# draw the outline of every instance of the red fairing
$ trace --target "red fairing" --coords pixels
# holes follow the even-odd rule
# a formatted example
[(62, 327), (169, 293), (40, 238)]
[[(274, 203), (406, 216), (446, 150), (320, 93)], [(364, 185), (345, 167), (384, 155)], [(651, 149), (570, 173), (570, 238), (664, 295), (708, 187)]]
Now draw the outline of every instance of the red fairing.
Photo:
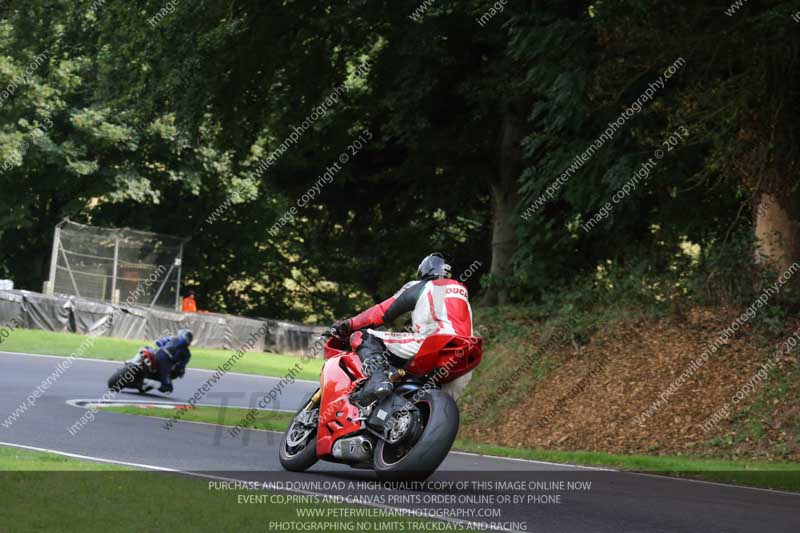
[(326, 342), (324, 349), (324, 355), (325, 359), (329, 359), (338, 356), (348, 353), (350, 350), (345, 347), (345, 341), (339, 341), (331, 336)]
[(452, 381), (466, 374), (478, 366), (482, 359), (482, 339), (477, 337), (463, 336), (448, 334), (436, 334), (430, 336), (424, 341), (417, 354), (405, 368), (410, 373), (421, 376), (427, 375), (432, 372), (436, 373), (438, 382), (445, 383)]
[(334, 345), (338, 342), (333, 339), (329, 339), (325, 348), (326, 361), (321, 374), (321, 386), (322, 394), (317, 436), (317, 456), (322, 457), (330, 454), (334, 442), (344, 436), (362, 430), (358, 408), (349, 402), (348, 397), (355, 387), (357, 382), (365, 377), (361, 369), (361, 362), (356, 353), (343, 350)]
[(351, 331), (354, 331), (372, 326), (379, 326), (384, 324), (384, 316), (389, 307), (394, 303), (396, 297), (392, 297), (380, 303), (373, 306), (356, 316), (350, 319)]
[[(348, 350), (345, 342), (330, 337), (325, 346), (326, 361), (322, 370), (320, 386), (322, 393), (317, 435), (316, 451), (317, 457), (323, 458), (331, 455), (333, 444), (341, 438), (362, 432), (364, 427), (359, 419), (360, 413), (358, 408), (349, 402), (349, 396), (364, 377), (360, 360), (357, 354)], [(418, 354), (405, 369), (409, 372), (421, 376), (429, 375), (434, 371), (438, 382), (443, 383), (451, 381), (475, 368), (482, 358), (482, 339), (449, 334), (437, 334), (427, 338), (420, 349)]]
[(155, 357), (154, 353), (148, 350), (143, 350), (143, 354), (146, 359), (147, 359), (148, 363), (148, 365), (151, 369), (156, 370), (157, 368), (157, 361)]

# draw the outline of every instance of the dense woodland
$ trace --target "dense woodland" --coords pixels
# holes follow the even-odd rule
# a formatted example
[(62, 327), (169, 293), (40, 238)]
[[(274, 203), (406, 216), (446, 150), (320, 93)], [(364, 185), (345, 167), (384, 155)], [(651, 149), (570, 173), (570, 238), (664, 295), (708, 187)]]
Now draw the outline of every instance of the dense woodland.
[(760, 281), (800, 259), (800, 196), (798, 176), (800, 65), (800, 1), (717, 0), (705, 1), (384, 0), (320, 1), (223, 0), (0, 0), (0, 278), (12, 278), (19, 287), (40, 291), (47, 274), (53, 226), (64, 218), (104, 226), (130, 227), (192, 238), (184, 261), (189, 286), (199, 289), (202, 308), (323, 322), (390, 294), (413, 273), (420, 258), (435, 249), (451, 253), (457, 273), (480, 266), (465, 282), (483, 304), (532, 303), (571, 294), (659, 303), (744, 301)]

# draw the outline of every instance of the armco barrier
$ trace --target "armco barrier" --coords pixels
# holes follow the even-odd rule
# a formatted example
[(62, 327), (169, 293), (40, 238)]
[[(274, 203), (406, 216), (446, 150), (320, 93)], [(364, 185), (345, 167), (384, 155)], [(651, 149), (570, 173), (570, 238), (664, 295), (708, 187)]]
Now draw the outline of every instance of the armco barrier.
[(57, 332), (69, 332), (87, 335), (97, 332), (104, 336), (128, 339), (136, 339), (151, 343), (158, 338), (171, 334), (182, 328), (192, 329), (195, 347), (237, 350), (245, 344), (251, 344), (254, 337), (256, 341), (250, 351), (264, 351), (280, 353), (311, 353), (314, 342), (326, 328), (270, 319), (254, 319), (214, 313), (181, 313), (166, 309), (135, 306), (120, 306), (98, 301), (68, 296), (48, 296), (30, 291), (14, 290), (0, 290), (0, 326), (15, 320), (26, 328)]

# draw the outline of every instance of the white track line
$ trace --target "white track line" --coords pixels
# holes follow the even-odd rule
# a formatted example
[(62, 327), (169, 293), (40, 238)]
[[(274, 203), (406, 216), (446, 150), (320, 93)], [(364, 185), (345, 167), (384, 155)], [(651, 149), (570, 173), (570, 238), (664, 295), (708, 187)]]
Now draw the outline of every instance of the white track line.
[[(504, 461), (512, 461), (560, 467), (564, 467), (564, 471), (575, 470), (596, 471), (616, 473), (654, 478), (667, 481), (696, 483), (712, 485), (742, 490), (746, 490), (788, 495), (798, 497), (800, 493), (774, 489), (736, 485), (719, 482), (676, 477), (663, 474), (653, 474), (645, 472), (630, 471), (565, 463), (560, 463), (538, 460), (500, 456), (470, 452), (451, 450), (448, 455), (463, 455), (483, 458)], [(212, 423), (180, 420), (180, 422), (200, 424), (210, 426), (235, 427)], [(243, 428), (252, 431), (258, 431), (283, 435), (283, 431), (248, 428)], [(167, 418), (153, 415), (132, 415), (161, 420)], [(445, 470), (452, 472), (453, 470)]]
[[(519, 461), (538, 464), (569, 467), (575, 469), (601, 471), (655, 478), (662, 480), (706, 484), (730, 488), (755, 491), (766, 492), (774, 494), (784, 494), (794, 496), (800, 496), (800, 493), (774, 489), (736, 485), (718, 482), (670, 476), (666, 474), (655, 474), (651, 473), (621, 470), (609, 468), (595, 467), (579, 465), (568, 463), (559, 463), (519, 458), (505, 457), (470, 452), (456, 451), (451, 451), (452, 454), (470, 455), (480, 457), (503, 460)], [(798, 466), (798, 472), (800, 476), (800, 466)], [(697, 471), (699, 474), (703, 471)]]
[(451, 451), (450, 454), (456, 454), (501, 460), (513, 461), (537, 464), (552, 466), (556, 466), (567, 467), (567, 469), (575, 469), (596, 471), (619, 472), (621, 471), (608, 468), (596, 467), (579, 465), (567, 463), (560, 463), (512, 457), (506, 457), (462, 451)]
[[(97, 462), (131, 467), (148, 470), (180, 474), (200, 478), (231, 482), (241, 482), (246, 480), (180, 470), (171, 468), (116, 460), (77, 454), (56, 450), (4, 442), (0, 441), (0, 445), (40, 452), (50, 453), (72, 458)], [(401, 515), (415, 517), (420, 519), (437, 520), (446, 522), (461, 526), (476, 526), (486, 529), (511, 533), (524, 533), (519, 531), (481, 523), (446, 517), (433, 517), (417, 516), (413, 509), (400, 508), (382, 504), (359, 502), (351, 505), (360, 505), (395, 512)], [(320, 496), (333, 495), (320, 492), (284, 488), (279, 491), (311, 496)]]
[[(110, 363), (120, 365), (126, 361), (117, 361), (111, 360), (76, 357), (41, 354), (35, 354), (19, 352), (8, 352), (0, 351), (0, 355), (35, 357), (61, 359), (70, 359), (89, 362)], [(231, 375), (250, 378), (255, 378), (281, 380), (283, 377), (273, 376), (266, 376), (262, 375), (233, 372), (225, 372), (225, 375)], [(198, 368), (190, 368), (186, 371), (193, 372), (199, 372), (214, 373), (218, 370), (213, 370)], [(295, 379), (295, 382), (314, 384), (318, 384), (318, 381)]]
[[(64, 402), (73, 407), (88, 409), (91, 408), (81, 404), (90, 403), (98, 405), (99, 410), (105, 407), (113, 407), (116, 405), (126, 406), (131, 404), (138, 405), (155, 405), (178, 406), (189, 406), (188, 402), (153, 401), (141, 400), (113, 400), (91, 399), (74, 399)], [(258, 411), (269, 411), (289, 413), (295, 413), (297, 410), (268, 409), (269, 410), (252, 407)], [(195, 404), (195, 407), (205, 407), (222, 408), (220, 404)], [(234, 406), (227, 406), (227, 408), (244, 409), (251, 409), (250, 407)]]

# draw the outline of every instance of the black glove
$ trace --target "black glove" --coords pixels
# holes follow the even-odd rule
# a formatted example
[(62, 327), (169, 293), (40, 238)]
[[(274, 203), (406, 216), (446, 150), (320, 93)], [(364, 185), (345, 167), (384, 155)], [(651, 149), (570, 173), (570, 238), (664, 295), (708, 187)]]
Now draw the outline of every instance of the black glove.
[(158, 390), (163, 393), (169, 393), (173, 392), (173, 385), (171, 384), (162, 384), (159, 388)]
[(351, 324), (349, 318), (348, 320), (340, 321), (335, 322), (330, 328), (330, 334), (340, 340), (344, 340), (348, 338), (351, 332)]

